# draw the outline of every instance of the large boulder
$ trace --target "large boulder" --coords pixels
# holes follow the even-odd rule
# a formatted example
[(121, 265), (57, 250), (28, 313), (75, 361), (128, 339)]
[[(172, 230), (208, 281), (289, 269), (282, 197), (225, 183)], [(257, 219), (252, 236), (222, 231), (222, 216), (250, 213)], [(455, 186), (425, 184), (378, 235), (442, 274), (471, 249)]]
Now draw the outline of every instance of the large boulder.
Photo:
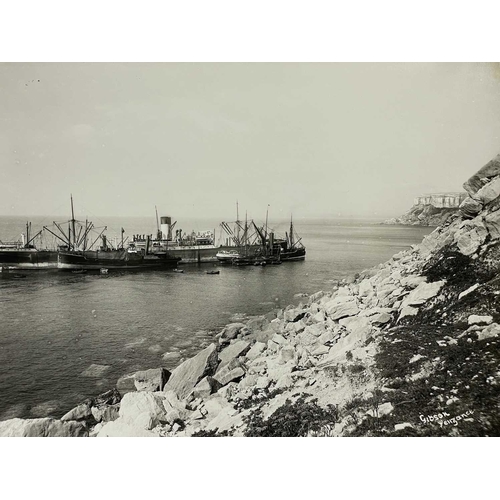
[(325, 304), (325, 310), (332, 320), (337, 320), (345, 317), (352, 316), (356, 315), (359, 311), (355, 298), (352, 296), (340, 296), (330, 301)]
[(61, 417), (60, 421), (82, 421), (87, 420), (93, 417), (90, 404), (84, 403), (74, 408)]
[(430, 283), (422, 283), (419, 285), (406, 297), (401, 306), (401, 310), (402, 309), (408, 306), (417, 306), (423, 304), (428, 300), (433, 297), (437, 295), (445, 283), (445, 281), (437, 281)]
[(165, 421), (166, 417), (166, 411), (163, 402), (164, 398), (162, 393), (142, 392), (131, 392), (126, 394), (123, 398), (120, 405), (119, 418), (132, 426), (143, 428), (150, 429), (157, 425), (161, 421)]
[(53, 418), (48, 418), (26, 419), (16, 418), (0, 422), (0, 437), (88, 437), (88, 430), (84, 423), (73, 421), (64, 422)]
[(454, 236), (459, 251), (464, 255), (473, 255), (483, 243), (488, 235), (488, 231), (482, 223), (477, 223), (471, 228), (463, 228), (466, 230), (458, 231)]
[(218, 363), (218, 354), (215, 344), (212, 344), (201, 351), (195, 356), (185, 361), (180, 365), (174, 369), (169, 379), (164, 388), (164, 391), (173, 390), (181, 400), (186, 398), (199, 381), (204, 377), (208, 375), (212, 375), (216, 370)]
[(482, 209), (483, 207), (482, 203), (467, 196), (461, 204), (459, 208), (460, 212), (466, 217), (471, 218), (475, 217)]
[(249, 350), (250, 344), (249, 342), (243, 340), (239, 340), (231, 344), (222, 350), (218, 355), (220, 360), (219, 369), (224, 366), (230, 362), (234, 359), (245, 354)]
[(233, 367), (232, 364), (228, 364), (219, 371), (214, 375), (214, 379), (222, 386), (227, 385), (230, 381), (235, 381), (242, 378), (245, 374), (245, 370), (241, 366), (237, 366)]
[(484, 205), (487, 205), (498, 198), (500, 195), (500, 177), (496, 177), (487, 184), (480, 189), (474, 196), (474, 198)]
[(489, 183), (491, 179), (500, 175), (500, 155), (498, 155), (493, 159), (491, 160), (467, 181), (463, 184), (463, 188), (473, 197), (483, 186)]

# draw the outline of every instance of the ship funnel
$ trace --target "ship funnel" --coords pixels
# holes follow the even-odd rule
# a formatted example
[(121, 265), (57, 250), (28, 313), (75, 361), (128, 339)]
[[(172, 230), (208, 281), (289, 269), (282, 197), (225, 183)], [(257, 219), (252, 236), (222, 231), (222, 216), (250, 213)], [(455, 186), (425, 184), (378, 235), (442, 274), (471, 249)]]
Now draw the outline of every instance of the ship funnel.
[(162, 239), (170, 241), (172, 240), (171, 218), (170, 216), (162, 216), (160, 220), (161, 222), (160, 230), (161, 230)]

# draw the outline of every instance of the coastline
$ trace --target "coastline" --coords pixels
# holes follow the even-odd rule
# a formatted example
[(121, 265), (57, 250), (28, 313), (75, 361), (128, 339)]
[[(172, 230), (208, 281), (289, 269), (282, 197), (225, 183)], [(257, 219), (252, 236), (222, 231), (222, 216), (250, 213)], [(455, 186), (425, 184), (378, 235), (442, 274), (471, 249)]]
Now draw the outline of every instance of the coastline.
[(497, 297), (500, 293), (499, 265), (500, 215), (500, 167), (488, 164), (465, 184), (471, 187), (464, 209), (451, 216), (420, 243), (398, 253), (384, 263), (342, 281), (331, 289), (317, 292), (299, 304), (242, 322), (228, 324), (217, 336), (217, 340), (169, 372), (162, 368), (142, 371), (122, 377), (115, 388), (70, 410), (62, 418), (13, 419), (0, 422), (0, 436), (135, 436), (148, 437), (187, 436), (500, 436), (500, 418), (497, 403), (500, 398), (500, 313)]

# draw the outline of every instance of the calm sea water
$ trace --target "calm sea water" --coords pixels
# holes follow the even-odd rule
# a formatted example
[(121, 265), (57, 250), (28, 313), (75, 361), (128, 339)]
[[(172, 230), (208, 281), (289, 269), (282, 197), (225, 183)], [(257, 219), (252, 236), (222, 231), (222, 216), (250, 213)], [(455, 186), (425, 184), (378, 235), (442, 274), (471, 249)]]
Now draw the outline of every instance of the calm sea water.
[[(0, 276), (0, 420), (16, 417), (60, 416), (84, 399), (113, 387), (120, 376), (132, 371), (162, 366), (171, 369), (209, 343), (225, 324), (248, 316), (262, 314), (301, 300), (296, 294), (330, 289), (333, 281), (386, 261), (395, 253), (419, 241), (433, 229), (380, 225), (377, 221), (355, 220), (297, 220), (295, 226), (307, 249), (306, 261), (266, 267), (219, 267), (220, 275), (206, 275), (214, 264), (186, 265), (184, 274), (169, 272), (117, 273), (106, 276), (69, 274), (50, 271), (27, 271), (25, 279), (14, 279), (6, 273)], [(123, 225), (129, 234), (155, 232), (155, 220), (136, 218), (107, 218), (106, 223), (117, 234)], [(15, 239), (23, 229), (24, 218), (0, 217), (0, 240)], [(217, 228), (216, 221), (189, 221), (183, 230)], [(278, 232), (286, 230), (286, 223), (274, 225)], [(35, 228), (42, 218), (31, 218)]]

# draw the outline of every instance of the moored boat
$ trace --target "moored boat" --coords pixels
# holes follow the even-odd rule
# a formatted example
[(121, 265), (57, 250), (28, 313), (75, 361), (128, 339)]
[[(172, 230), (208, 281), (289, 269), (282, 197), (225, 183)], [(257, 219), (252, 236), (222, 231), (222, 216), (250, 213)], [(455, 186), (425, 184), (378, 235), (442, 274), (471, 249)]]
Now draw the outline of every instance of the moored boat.
[[(58, 253), (57, 260), (57, 269), (62, 270), (78, 271), (89, 270), (98, 270), (103, 274), (102, 270), (119, 269), (123, 270), (146, 269), (174, 269), (181, 258), (172, 256), (167, 252), (149, 253), (149, 237), (145, 249), (137, 249), (134, 244), (125, 250), (123, 235), (125, 231), (121, 229), (122, 239), (120, 248), (110, 248), (104, 231), (108, 228), (104, 228), (93, 242), (89, 244), (88, 239), (90, 232), (95, 228), (91, 222), (86, 221), (84, 225), (74, 217), (73, 200), (71, 196), (71, 204), (72, 218), (68, 224), (68, 234), (64, 231), (60, 224), (55, 224), (61, 234), (52, 233), (66, 244)], [(101, 246), (95, 250), (94, 247), (99, 239), (101, 239)]]
[(37, 240), (43, 232), (43, 229), (39, 231), (33, 236), (31, 236), (31, 222), (26, 224), (26, 233), (21, 234), (21, 241), (9, 242), (0, 242), (0, 268), (8, 270), (15, 270), (20, 269), (27, 270), (32, 269), (36, 270), (41, 269), (53, 269), (57, 268), (57, 249), (37, 248), (42, 244)]

